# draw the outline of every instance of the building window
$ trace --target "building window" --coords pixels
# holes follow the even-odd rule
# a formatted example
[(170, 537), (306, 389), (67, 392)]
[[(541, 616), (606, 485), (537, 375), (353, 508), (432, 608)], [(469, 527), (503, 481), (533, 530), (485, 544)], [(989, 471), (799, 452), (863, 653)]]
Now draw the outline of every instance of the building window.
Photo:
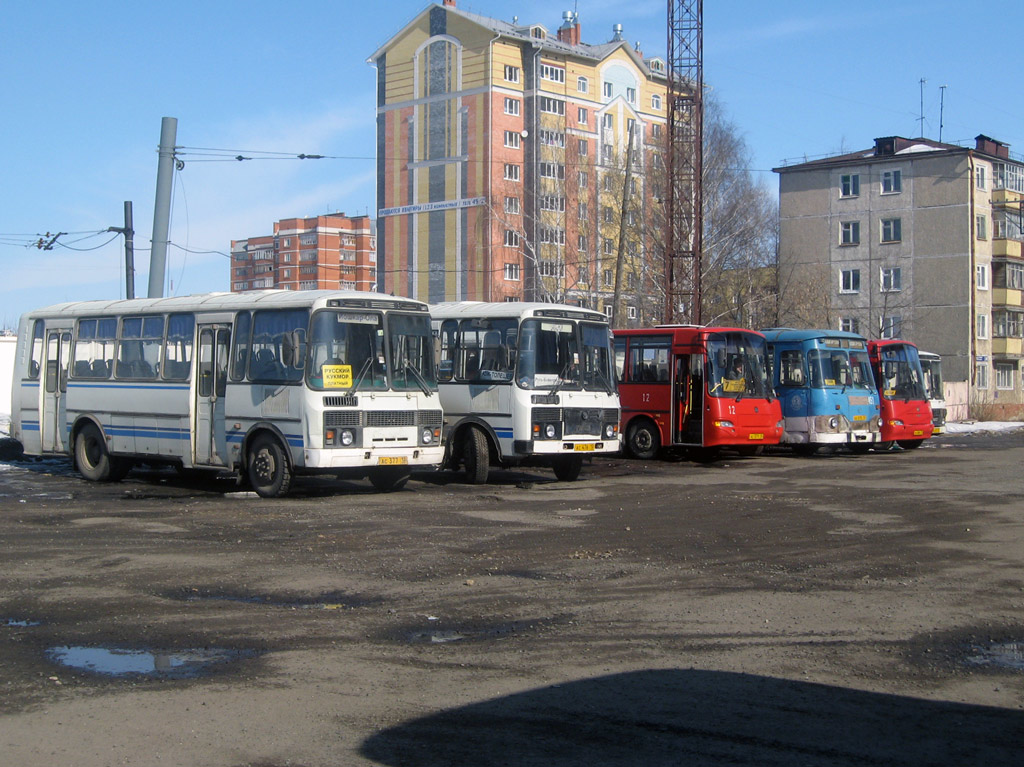
[(613, 241), (609, 238), (603, 238), (602, 242), (602, 246), (604, 255), (609, 255), (609, 256), (614, 254), (614, 246)]
[(606, 317), (611, 317), (613, 312), (613, 307), (610, 302), (605, 304), (603, 308), (605, 313)]
[(661, 124), (652, 124), (652, 138), (656, 140), (662, 138), (662, 128)]
[(652, 109), (656, 110), (660, 110), (662, 107), (662, 99), (660, 94), (653, 94), (651, 98), (651, 105)]
[(504, 179), (508, 181), (518, 182), (520, 179), (520, 166), (513, 164), (504, 164)]
[(613, 270), (609, 269), (603, 269), (603, 280), (605, 287), (612, 287), (614, 283), (614, 279)]
[(518, 83), (520, 79), (520, 70), (518, 67), (510, 65), (504, 65), (504, 78), (506, 82)]
[(637, 319), (637, 310), (635, 306), (627, 306), (627, 318), (633, 320)]
[(551, 130), (547, 130), (541, 129), (539, 135), (540, 143), (547, 146), (565, 147), (565, 133)]
[(545, 64), (541, 64), (541, 78), (555, 82), (561, 83), (565, 83), (565, 69), (562, 67)]
[(978, 314), (976, 317), (976, 337), (979, 339), (989, 339), (988, 326), (988, 320), (989, 318), (987, 314)]
[(995, 364), (996, 380), (996, 389), (1005, 390), (1012, 390), (1014, 387), (1014, 369), (1012, 365), (1006, 364)]
[(565, 166), (563, 164), (550, 162), (539, 163), (539, 175), (543, 178), (550, 178), (564, 180), (564, 170)]
[(540, 209), (545, 211), (564, 212), (565, 210), (565, 197), (556, 195), (543, 195), (539, 197), (540, 203), (539, 205)]
[(581, 221), (586, 221), (588, 218), (588, 207), (586, 202), (579, 202), (578, 205), (577, 218)]
[(853, 333), (859, 333), (859, 319), (847, 317), (845, 318), (840, 318), (840, 330)]
[(541, 260), (538, 265), (539, 273), (541, 277), (548, 277), (565, 278), (565, 268), (564, 264), (560, 264), (553, 261), (545, 260)]
[(606, 129), (611, 129), (614, 124), (614, 116), (610, 113), (606, 113), (602, 115), (602, 127)]
[(975, 389), (986, 390), (989, 388), (988, 364), (984, 362), (977, 362), (975, 370)]
[(1024, 266), (1017, 264), (1005, 264), (1005, 287), (1009, 289), (1020, 290), (1024, 289)]
[(841, 176), (840, 193), (840, 197), (852, 197), (859, 196), (859, 174), (846, 174)]
[(504, 113), (508, 115), (517, 116), (520, 114), (520, 103), (517, 99), (505, 97), (504, 102)]
[(504, 235), (504, 245), (507, 247), (519, 247), (519, 233), (513, 230), (505, 230)]
[(587, 252), (587, 244), (586, 239), (584, 235), (578, 235), (577, 248), (578, 252), (583, 253)]
[(607, 206), (603, 206), (602, 211), (602, 222), (608, 224), (613, 223), (613, 211), (611, 207)]
[(577, 177), (577, 181), (578, 185), (581, 189), (585, 189), (588, 185), (588, 173), (584, 171), (578, 171)]
[(577, 113), (577, 120), (578, 124), (586, 125), (588, 121), (588, 114), (587, 109), (583, 108), (578, 108)]
[(881, 241), (884, 243), (900, 242), (902, 238), (901, 233), (901, 218), (895, 218), (893, 219), (883, 219), (881, 222)]
[(514, 131), (506, 131), (504, 133), (504, 146), (508, 148), (519, 149), (520, 147), (521, 137), (519, 133)]
[(988, 290), (989, 286), (988, 277), (988, 265), (976, 265), (976, 288), (979, 290)]
[(628, 87), (627, 86), (626, 91), (627, 102), (634, 104), (636, 103), (637, 92), (636, 88)]
[(883, 171), (881, 177), (881, 190), (882, 194), (893, 194), (901, 192), (901, 170), (891, 170)]
[(841, 225), (841, 245), (858, 245), (860, 242), (860, 229), (859, 222), (855, 221), (851, 222), (843, 222)]
[(504, 266), (504, 279), (512, 281), (520, 281), (520, 264), (506, 263)]
[(897, 292), (901, 291), (901, 268), (898, 267), (894, 268), (882, 268), (880, 273), (881, 279), (881, 292)]
[(880, 327), (880, 337), (890, 339), (899, 338), (902, 333), (902, 320), (900, 316), (890, 316), (881, 318)]
[(577, 88), (578, 92), (583, 93), (587, 93), (589, 88), (589, 83), (588, 78), (580, 76), (577, 80)]
[(613, 83), (606, 81), (603, 84), (603, 93), (606, 98), (611, 98), (613, 94)]
[(858, 293), (860, 290), (860, 269), (841, 270), (841, 280), (840, 293)]
[(565, 115), (565, 101), (545, 96), (541, 96), (538, 101), (539, 108), (541, 112), (563, 116)]
[(993, 313), (993, 335), (997, 338), (1012, 338), (1019, 339), (1024, 337), (1024, 314), (1012, 311), (1001, 311)]
[(517, 215), (520, 213), (520, 201), (518, 197), (504, 197), (504, 210), (506, 214)]
[(976, 217), (976, 239), (983, 240), (987, 239), (987, 220), (986, 216), (982, 214), (978, 214)]
[(980, 165), (975, 168), (976, 188), (980, 190), (986, 190), (986, 169), (984, 165)]

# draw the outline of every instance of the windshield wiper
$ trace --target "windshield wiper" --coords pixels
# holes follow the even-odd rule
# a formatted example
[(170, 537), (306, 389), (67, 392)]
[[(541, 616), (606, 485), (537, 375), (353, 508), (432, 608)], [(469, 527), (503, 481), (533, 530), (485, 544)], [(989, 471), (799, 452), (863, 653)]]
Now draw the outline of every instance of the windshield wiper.
[(405, 369), (412, 374), (419, 386), (426, 396), (430, 397), (433, 393), (430, 388), (429, 384), (419, 371), (417, 367), (408, 362), (405, 365)]
[(348, 392), (353, 392), (357, 390), (367, 372), (370, 368), (373, 358), (368, 356)]
[(568, 360), (560, 372), (558, 377), (558, 381), (550, 392), (551, 396), (557, 394), (561, 387), (565, 384), (567, 379), (565, 377), (568, 373), (571, 366), (571, 361)]

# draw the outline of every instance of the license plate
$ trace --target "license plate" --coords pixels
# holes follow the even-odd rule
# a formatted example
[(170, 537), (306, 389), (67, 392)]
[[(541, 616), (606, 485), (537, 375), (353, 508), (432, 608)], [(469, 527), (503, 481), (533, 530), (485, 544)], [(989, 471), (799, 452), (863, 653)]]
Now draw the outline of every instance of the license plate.
[(749, 440), (764, 440), (764, 433), (751, 433), (748, 437)]
[(914, 436), (923, 436), (924, 433), (923, 430), (915, 430), (913, 433)]
[(404, 456), (379, 456), (377, 463), (379, 465), (408, 465), (408, 457)]
[(584, 452), (595, 451), (596, 445), (592, 443), (578, 443), (574, 445), (574, 451), (579, 452)]
[(865, 421), (867, 420), (867, 416), (865, 415), (855, 415), (853, 420), (856, 421)]

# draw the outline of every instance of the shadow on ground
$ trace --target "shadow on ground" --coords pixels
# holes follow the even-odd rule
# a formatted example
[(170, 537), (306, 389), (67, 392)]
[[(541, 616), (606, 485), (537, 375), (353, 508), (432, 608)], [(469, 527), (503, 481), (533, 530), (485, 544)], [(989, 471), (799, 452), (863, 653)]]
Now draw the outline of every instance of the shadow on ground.
[(1024, 740), (1024, 711), (934, 701), (735, 673), (668, 669), (618, 674), (533, 690), (442, 712), (382, 731), (363, 742), (361, 755), (386, 765), (473, 765), (477, 767), (543, 765), (758, 765), (828, 766), (843, 765), (1019, 765), (1021, 744)]

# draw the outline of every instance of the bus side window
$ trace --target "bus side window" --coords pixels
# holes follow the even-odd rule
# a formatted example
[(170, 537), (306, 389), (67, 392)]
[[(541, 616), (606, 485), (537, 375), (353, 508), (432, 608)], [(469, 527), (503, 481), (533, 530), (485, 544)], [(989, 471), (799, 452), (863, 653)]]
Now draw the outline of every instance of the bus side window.
[(780, 385), (785, 386), (795, 386), (800, 387), (804, 386), (805, 381), (802, 356), (800, 352), (795, 350), (786, 350), (781, 352), (780, 357)]
[(43, 342), (44, 320), (35, 320), (34, 324), (31, 353), (31, 358), (28, 369), (28, 376), (32, 379), (38, 379), (43, 358)]

